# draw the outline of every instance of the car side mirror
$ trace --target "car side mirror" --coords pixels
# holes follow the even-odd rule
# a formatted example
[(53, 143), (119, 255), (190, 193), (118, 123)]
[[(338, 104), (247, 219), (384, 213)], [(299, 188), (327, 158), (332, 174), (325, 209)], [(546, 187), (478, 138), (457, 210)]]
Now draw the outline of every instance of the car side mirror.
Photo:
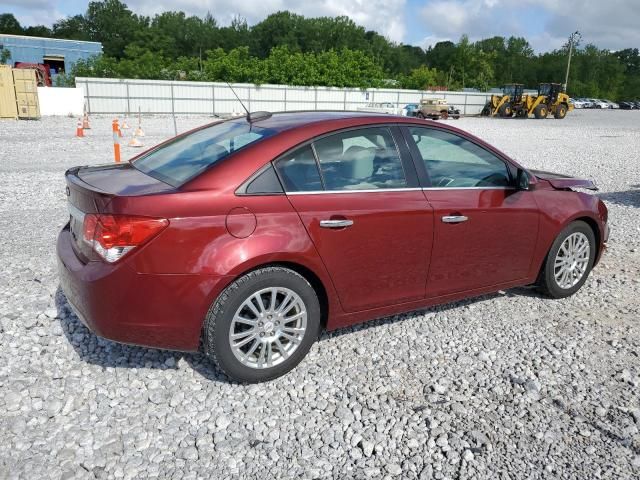
[(529, 176), (526, 171), (522, 169), (518, 169), (516, 179), (516, 186), (517, 190), (521, 190), (526, 191), (530, 190), (530, 185)]

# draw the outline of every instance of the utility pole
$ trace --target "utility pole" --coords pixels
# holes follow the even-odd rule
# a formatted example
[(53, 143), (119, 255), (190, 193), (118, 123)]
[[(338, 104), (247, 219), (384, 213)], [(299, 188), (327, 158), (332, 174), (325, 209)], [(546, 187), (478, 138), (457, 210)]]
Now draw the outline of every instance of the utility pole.
[(568, 60), (565, 79), (565, 83), (564, 87), (566, 93), (567, 89), (572, 53), (573, 45), (578, 43), (581, 37), (580, 31), (576, 31), (569, 36), (569, 51)]

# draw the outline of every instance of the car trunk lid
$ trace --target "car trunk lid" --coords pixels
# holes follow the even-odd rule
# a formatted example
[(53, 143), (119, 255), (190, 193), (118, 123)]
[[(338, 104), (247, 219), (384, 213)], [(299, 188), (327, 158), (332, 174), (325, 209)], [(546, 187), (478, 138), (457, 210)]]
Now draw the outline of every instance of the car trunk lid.
[(83, 240), (84, 219), (86, 214), (95, 213), (110, 213), (110, 204), (115, 196), (137, 196), (163, 193), (173, 190), (172, 187), (137, 170), (128, 163), (123, 164), (77, 167), (69, 169), (65, 174), (67, 185), (66, 189), (68, 209), (70, 214), (70, 230), (73, 240), (73, 246), (79, 258), (85, 262), (99, 258), (89, 244)]

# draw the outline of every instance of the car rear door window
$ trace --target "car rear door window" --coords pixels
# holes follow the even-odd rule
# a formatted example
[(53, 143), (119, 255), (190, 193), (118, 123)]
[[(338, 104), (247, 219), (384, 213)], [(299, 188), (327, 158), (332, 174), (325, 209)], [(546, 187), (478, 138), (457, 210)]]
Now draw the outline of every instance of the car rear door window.
[(431, 181), (431, 187), (450, 188), (508, 187), (511, 183), (511, 177), (506, 163), (490, 152), (470, 141), (458, 135), (437, 129), (420, 127), (409, 127), (409, 132), (414, 141)]
[(287, 192), (318, 191), (324, 190), (323, 188), (314, 154), (310, 145), (306, 145), (278, 159), (275, 164), (278, 173)]
[(326, 190), (333, 191), (402, 188), (407, 186), (406, 178), (395, 142), (389, 129), (382, 127), (375, 127), (347, 131), (319, 139), (314, 144)]

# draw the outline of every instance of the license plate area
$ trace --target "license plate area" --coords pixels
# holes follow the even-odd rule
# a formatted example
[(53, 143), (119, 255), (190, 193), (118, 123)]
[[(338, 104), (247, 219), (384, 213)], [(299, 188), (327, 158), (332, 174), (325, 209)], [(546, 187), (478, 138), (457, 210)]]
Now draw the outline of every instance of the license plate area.
[(70, 216), (70, 230), (75, 243), (79, 246), (82, 239), (84, 219), (85, 214), (80, 210), (68, 201), (67, 203), (68, 209)]
[(86, 264), (87, 262), (92, 260), (94, 256), (91, 246), (83, 240), (84, 223), (85, 213), (76, 207), (69, 201), (67, 203), (68, 210), (70, 215), (69, 228), (72, 238), (72, 247), (78, 258), (81, 262)]

